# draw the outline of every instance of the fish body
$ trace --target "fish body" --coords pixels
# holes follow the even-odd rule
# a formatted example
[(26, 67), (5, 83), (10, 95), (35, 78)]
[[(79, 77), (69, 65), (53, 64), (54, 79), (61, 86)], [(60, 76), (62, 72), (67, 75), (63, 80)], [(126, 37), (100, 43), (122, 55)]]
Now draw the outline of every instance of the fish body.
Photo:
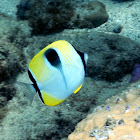
[(59, 104), (62, 102), (69, 96), (73, 93), (77, 93), (80, 89), (84, 81), (86, 65), (88, 57), (88, 55), (82, 53), (74, 48), (71, 44), (64, 40), (60, 40), (55, 42), (54, 42), (49, 45), (43, 49), (37, 54), (36, 54), (30, 62), (29, 65), (28, 69), (28, 73), (29, 77), (33, 83), (33, 87), (39, 95), (43, 103), (50, 106), (54, 106)]

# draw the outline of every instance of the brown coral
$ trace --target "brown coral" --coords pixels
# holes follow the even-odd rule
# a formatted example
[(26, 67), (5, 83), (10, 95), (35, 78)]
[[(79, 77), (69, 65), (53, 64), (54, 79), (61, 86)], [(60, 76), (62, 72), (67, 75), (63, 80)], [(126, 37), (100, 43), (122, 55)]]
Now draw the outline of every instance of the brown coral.
[(135, 140), (133, 139), (138, 140), (140, 139), (140, 97), (139, 95), (140, 91), (140, 87), (138, 86), (136, 87), (132, 87), (128, 90), (124, 92), (119, 96), (112, 97), (112, 98), (107, 100), (105, 105), (96, 108), (94, 112), (93, 113), (89, 115), (77, 125), (75, 131), (71, 134), (69, 135), (68, 140)]

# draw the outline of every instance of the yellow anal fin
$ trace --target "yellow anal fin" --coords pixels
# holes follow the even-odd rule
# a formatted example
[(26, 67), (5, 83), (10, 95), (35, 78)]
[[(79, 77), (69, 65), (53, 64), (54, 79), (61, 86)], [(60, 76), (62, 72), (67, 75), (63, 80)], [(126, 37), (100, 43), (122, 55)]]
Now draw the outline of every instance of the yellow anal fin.
[(65, 99), (61, 100), (62, 99), (58, 99), (52, 96), (46, 92), (42, 90), (41, 91), (41, 92), (44, 103), (45, 104), (49, 106), (55, 106), (63, 102)]
[(81, 89), (82, 85), (80, 85), (73, 93), (75, 94)]

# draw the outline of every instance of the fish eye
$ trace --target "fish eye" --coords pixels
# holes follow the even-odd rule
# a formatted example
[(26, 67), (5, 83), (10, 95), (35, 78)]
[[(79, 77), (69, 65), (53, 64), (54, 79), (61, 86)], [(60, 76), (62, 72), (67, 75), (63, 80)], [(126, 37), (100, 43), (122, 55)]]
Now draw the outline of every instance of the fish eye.
[(45, 56), (47, 59), (51, 64), (51, 65), (56, 66), (59, 64), (60, 64), (60, 60), (57, 52), (53, 49), (50, 49), (45, 52)]

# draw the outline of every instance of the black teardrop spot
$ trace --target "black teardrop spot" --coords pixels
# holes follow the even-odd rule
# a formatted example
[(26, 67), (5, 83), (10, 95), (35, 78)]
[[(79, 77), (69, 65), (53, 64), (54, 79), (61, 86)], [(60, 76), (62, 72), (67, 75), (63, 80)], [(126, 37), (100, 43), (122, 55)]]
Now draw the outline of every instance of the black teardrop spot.
[(45, 56), (47, 59), (51, 64), (52, 65), (56, 67), (57, 66), (61, 63), (60, 60), (60, 59), (57, 52), (53, 49), (50, 49), (45, 52)]

